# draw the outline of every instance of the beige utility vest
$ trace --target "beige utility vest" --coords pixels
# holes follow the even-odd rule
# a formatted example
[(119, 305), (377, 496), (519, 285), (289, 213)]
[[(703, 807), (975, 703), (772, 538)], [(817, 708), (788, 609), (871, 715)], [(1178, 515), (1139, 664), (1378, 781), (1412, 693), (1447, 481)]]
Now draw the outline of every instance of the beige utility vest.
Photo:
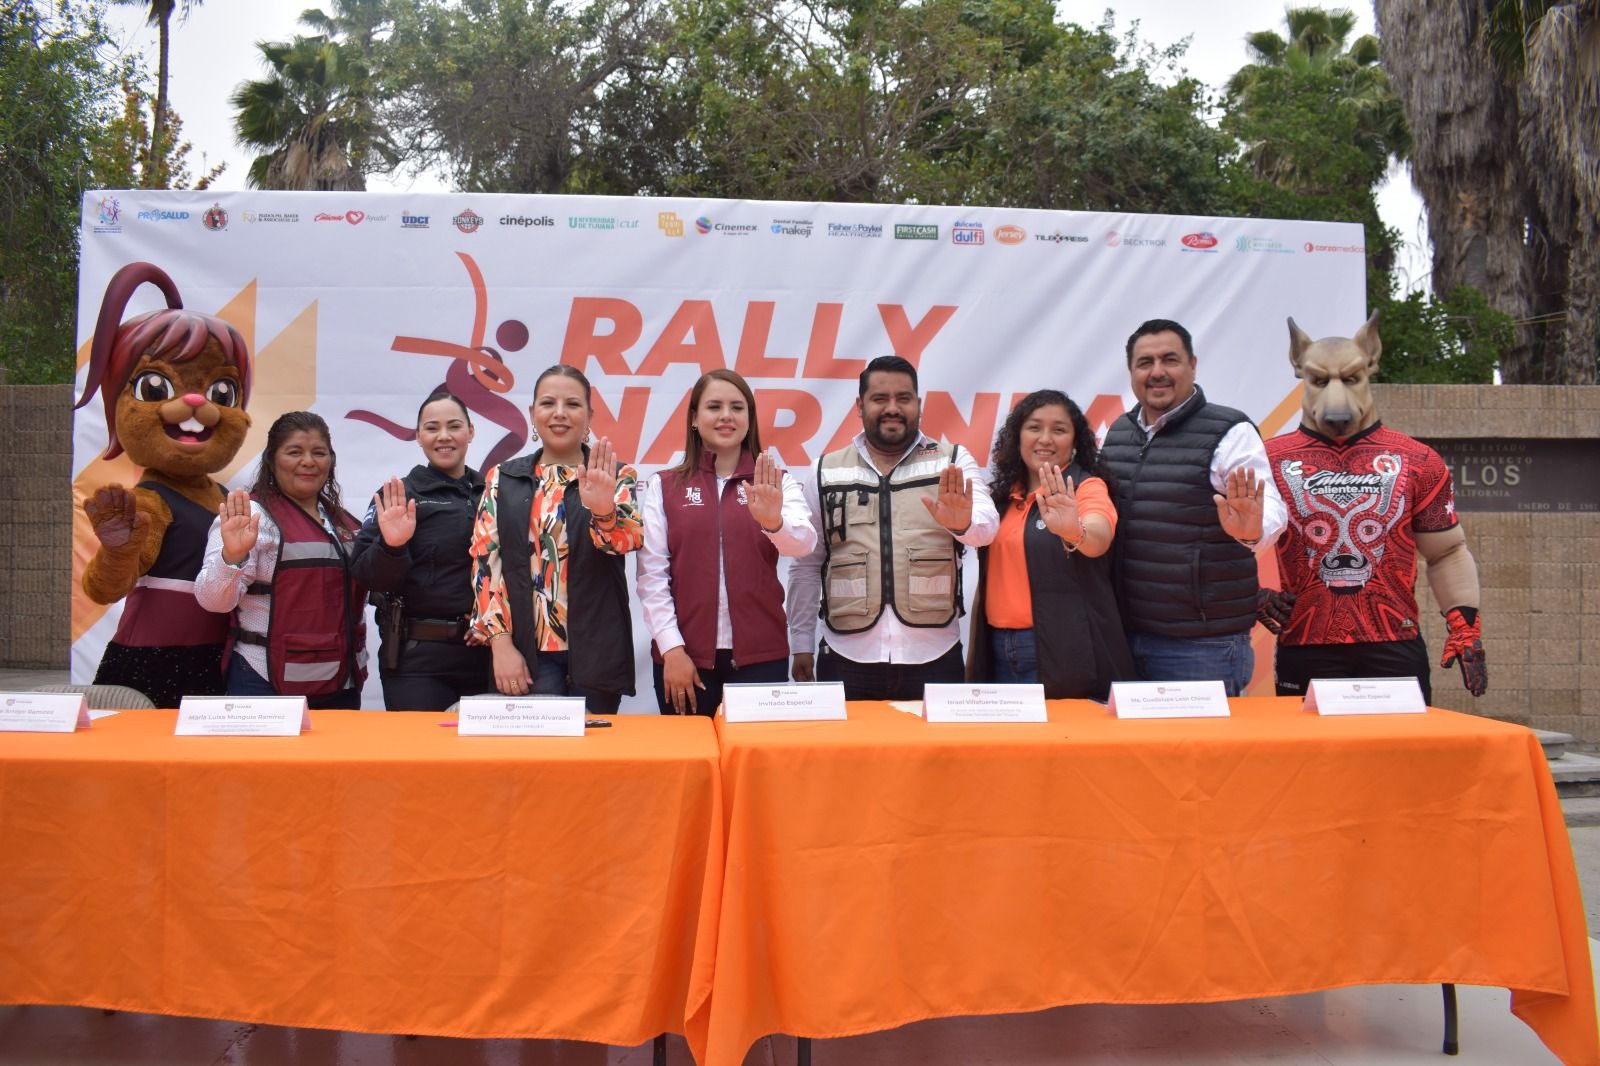
[(887, 476), (880, 475), (853, 444), (823, 457), (818, 464), (818, 492), (827, 552), (822, 575), (822, 617), (832, 631), (843, 634), (865, 631), (877, 622), (887, 604), (907, 626), (935, 628), (950, 624), (960, 609), (960, 543), (930, 515), (922, 501), (937, 496), (941, 472), (955, 461), (957, 446), (926, 441), (914, 447)]

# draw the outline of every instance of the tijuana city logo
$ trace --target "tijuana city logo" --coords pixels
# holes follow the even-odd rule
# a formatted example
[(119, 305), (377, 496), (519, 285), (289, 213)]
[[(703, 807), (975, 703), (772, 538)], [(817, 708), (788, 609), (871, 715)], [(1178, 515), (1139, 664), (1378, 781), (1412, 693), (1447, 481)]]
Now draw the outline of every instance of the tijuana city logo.
[(137, 217), (140, 221), (151, 221), (160, 222), (188, 220), (191, 216), (189, 212), (185, 211), (157, 210), (147, 210), (138, 212)]

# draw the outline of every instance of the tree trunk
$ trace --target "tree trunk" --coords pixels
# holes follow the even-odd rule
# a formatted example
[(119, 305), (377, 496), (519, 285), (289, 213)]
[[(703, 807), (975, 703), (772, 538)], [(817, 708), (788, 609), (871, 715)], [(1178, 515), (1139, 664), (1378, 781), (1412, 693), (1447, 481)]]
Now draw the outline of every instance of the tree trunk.
[(171, 5), (162, 11), (158, 26), (158, 89), (154, 107), (146, 172), (144, 176), (146, 187), (163, 188), (167, 185), (166, 174), (168, 147), (164, 133), (167, 122)]

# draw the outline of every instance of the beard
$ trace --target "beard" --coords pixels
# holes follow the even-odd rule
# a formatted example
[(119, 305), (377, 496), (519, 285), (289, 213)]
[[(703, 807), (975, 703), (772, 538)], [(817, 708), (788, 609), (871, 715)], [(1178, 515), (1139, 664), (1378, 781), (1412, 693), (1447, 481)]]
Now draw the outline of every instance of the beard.
[(920, 419), (909, 418), (902, 421), (893, 418), (885, 424), (885, 420), (881, 417), (864, 425), (865, 435), (869, 444), (882, 451), (891, 451), (902, 449), (918, 436)]

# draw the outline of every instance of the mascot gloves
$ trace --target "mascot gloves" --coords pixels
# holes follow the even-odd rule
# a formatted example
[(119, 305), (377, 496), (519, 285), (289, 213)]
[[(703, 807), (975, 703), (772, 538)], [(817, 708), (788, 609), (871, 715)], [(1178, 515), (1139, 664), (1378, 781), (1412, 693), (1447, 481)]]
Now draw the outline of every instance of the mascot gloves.
[(1487, 672), (1485, 655), (1481, 641), (1481, 627), (1477, 609), (1470, 607), (1454, 607), (1445, 613), (1448, 631), (1440, 666), (1447, 667), (1459, 661), (1465, 688), (1476, 697), (1482, 696), (1487, 689)]
[(1278, 635), (1289, 622), (1296, 597), (1296, 593), (1266, 588), (1259, 588), (1257, 598), (1257, 619), (1271, 634)]

